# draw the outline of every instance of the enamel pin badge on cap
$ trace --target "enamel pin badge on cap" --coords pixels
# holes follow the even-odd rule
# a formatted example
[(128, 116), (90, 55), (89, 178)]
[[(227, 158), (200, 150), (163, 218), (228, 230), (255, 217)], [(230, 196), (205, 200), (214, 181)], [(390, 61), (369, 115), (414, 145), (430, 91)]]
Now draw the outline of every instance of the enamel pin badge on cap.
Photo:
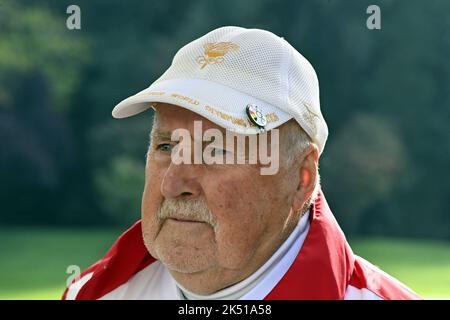
[(267, 121), (266, 117), (262, 114), (262, 110), (257, 106), (252, 104), (248, 104), (246, 108), (246, 112), (248, 117), (251, 122), (260, 128), (264, 128), (266, 126), (267, 122)]

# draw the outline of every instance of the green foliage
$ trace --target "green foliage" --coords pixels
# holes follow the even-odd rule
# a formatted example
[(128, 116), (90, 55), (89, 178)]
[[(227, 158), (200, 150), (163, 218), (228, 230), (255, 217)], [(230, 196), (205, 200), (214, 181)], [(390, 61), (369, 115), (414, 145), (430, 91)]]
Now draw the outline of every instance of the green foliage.
[(409, 164), (408, 154), (400, 137), (388, 120), (376, 115), (362, 114), (356, 114), (336, 136), (333, 144), (330, 145), (327, 151), (327, 157), (323, 160), (321, 168), (326, 178), (324, 185), (325, 193), (330, 195), (329, 200), (333, 205), (334, 211), (344, 230), (351, 232), (359, 231), (362, 225), (366, 222), (363, 214), (372, 208), (371, 207), (382, 199), (395, 201), (395, 186), (410, 181), (408, 174)]
[(81, 66), (88, 61), (88, 43), (63, 27), (65, 23), (63, 17), (56, 15), (44, 7), (20, 5), (14, 2), (6, 2), (1, 8), (2, 12), (0, 26), (0, 108), (12, 108), (17, 95), (27, 95), (27, 92), (20, 92), (17, 87), (23, 80), (36, 73), (42, 75), (42, 81), (46, 82), (49, 89), (49, 101), (55, 109), (63, 109), (69, 107), (67, 102), (80, 83)]
[(141, 198), (144, 182), (144, 165), (132, 158), (127, 156), (123, 156), (112, 159), (114, 160), (108, 166), (100, 169), (95, 175), (97, 188), (101, 197), (100, 201), (104, 207), (105, 211), (112, 220), (117, 223), (121, 223), (124, 225), (130, 225), (139, 219), (140, 215), (140, 208)]

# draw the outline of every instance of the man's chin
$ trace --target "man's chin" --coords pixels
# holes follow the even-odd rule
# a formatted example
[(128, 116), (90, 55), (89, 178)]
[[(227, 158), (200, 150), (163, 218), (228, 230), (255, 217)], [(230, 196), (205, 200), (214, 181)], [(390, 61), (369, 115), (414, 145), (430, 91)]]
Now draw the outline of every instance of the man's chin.
[(159, 254), (159, 259), (168, 270), (173, 274), (195, 274), (203, 272), (211, 268), (212, 266), (211, 261), (206, 261), (203, 259), (199, 259), (195, 257), (189, 256), (185, 256), (181, 257), (179, 256), (175, 258), (170, 256), (170, 257), (163, 255)]
[(168, 239), (156, 239), (152, 250), (155, 254), (155, 257), (164, 264), (169, 271), (186, 274), (198, 273), (206, 270), (212, 267), (216, 260), (214, 254), (214, 249), (208, 246), (197, 244), (191, 240), (187, 241)]

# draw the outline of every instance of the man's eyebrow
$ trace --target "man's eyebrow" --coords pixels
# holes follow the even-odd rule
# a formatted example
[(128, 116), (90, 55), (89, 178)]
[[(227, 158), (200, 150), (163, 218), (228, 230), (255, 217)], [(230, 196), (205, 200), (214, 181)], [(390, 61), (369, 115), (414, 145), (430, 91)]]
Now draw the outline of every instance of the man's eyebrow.
[(171, 140), (171, 135), (172, 133), (170, 131), (158, 130), (159, 129), (155, 130), (151, 133), (151, 139), (162, 140)]

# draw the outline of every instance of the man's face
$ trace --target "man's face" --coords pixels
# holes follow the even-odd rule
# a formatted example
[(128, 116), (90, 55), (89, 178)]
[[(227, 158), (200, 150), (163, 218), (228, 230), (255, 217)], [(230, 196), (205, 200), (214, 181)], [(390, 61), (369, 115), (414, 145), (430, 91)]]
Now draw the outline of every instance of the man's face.
[(146, 179), (142, 202), (142, 224), (144, 240), (150, 254), (161, 261), (177, 279), (198, 273), (207, 273), (212, 276), (229, 278), (229, 282), (237, 281), (246, 276), (266, 261), (280, 243), (292, 202), (292, 197), (298, 182), (295, 170), (291, 172), (280, 169), (276, 175), (261, 175), (259, 164), (174, 164), (171, 160), (171, 150), (178, 143), (171, 140), (171, 133), (175, 130), (181, 128), (187, 129), (194, 138), (194, 121), (202, 121), (202, 130), (216, 128), (225, 131), (212, 122), (191, 111), (168, 104), (159, 104), (156, 108), (156, 125), (153, 131), (152, 143), (147, 156)]

